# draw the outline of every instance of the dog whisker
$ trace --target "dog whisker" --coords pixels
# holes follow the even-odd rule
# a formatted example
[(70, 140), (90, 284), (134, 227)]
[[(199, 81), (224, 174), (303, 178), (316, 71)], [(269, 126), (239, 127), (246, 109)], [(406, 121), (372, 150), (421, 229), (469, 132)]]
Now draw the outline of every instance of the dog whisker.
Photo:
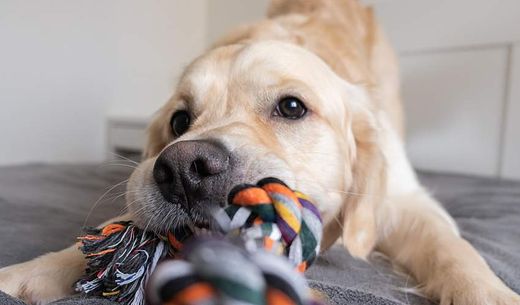
[[(126, 204), (123, 208), (124, 212), (127, 213), (129, 212), (129, 208), (133, 206), (135, 204), (139, 202), (139, 201), (140, 200), (136, 199), (132, 201), (131, 202)], [(135, 211), (133, 212), (135, 213), (140, 210), (143, 209), (147, 208), (147, 206), (142, 206), (142, 207)]]
[(105, 164), (100, 166), (102, 167), (117, 166), (130, 168), (136, 170), (134, 169), (138, 169), (138, 167), (134, 165), (132, 165), (121, 163), (108, 163), (110, 164)]
[(344, 226), (343, 221), (339, 219), (339, 214), (335, 214), (333, 218), (334, 221), (338, 224), (342, 231), (344, 230)]
[(129, 179), (126, 179), (116, 184), (109, 188), (106, 192), (101, 195), (99, 199), (95, 202), (89, 211), (83, 224), (84, 227), (88, 221), (89, 218), (94, 210), (100, 203), (104, 198), (107, 195), (113, 190), (118, 187), (128, 182)]
[[(122, 159), (123, 161), (127, 161), (136, 165), (137, 166), (140, 164), (134, 160), (133, 160), (122, 155), (115, 152), (111, 152), (109, 153), (116, 157)], [(116, 161), (121, 161), (119, 160), (113, 160)]]
[(127, 195), (132, 194), (137, 194), (145, 192), (147, 190), (141, 189), (137, 189), (133, 190), (125, 190), (125, 191), (114, 194), (114, 196), (105, 198), (108, 200), (112, 200), (112, 202), (113, 202), (119, 198), (120, 198)]
[[(326, 187), (321, 187), (322, 190), (329, 192), (336, 193), (340, 193), (345, 195), (360, 196), (366, 196), (373, 197), (378, 199), (382, 199), (386, 197), (379, 194), (363, 193), (348, 191), (340, 190), (332, 188)], [(315, 181), (298, 178), (298, 182), (308, 183), (311, 184), (315, 184)]]

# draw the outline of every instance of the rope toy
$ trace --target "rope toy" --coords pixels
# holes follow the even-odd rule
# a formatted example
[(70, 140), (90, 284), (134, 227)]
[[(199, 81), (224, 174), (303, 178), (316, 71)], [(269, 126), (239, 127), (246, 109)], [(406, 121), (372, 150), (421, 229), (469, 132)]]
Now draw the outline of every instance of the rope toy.
[(102, 296), (125, 305), (142, 305), (146, 303), (145, 293), (152, 304), (184, 305), (193, 304), (318, 304), (310, 298), (309, 290), (304, 279), (297, 271), (303, 272), (312, 264), (318, 253), (321, 239), (322, 225), (318, 210), (304, 194), (293, 191), (277, 178), (266, 178), (254, 185), (239, 185), (232, 190), (228, 197), (229, 205), (214, 215), (218, 230), (207, 236), (196, 236), (187, 228), (177, 228), (165, 237), (141, 230), (131, 222), (121, 222), (110, 224), (100, 229), (88, 228), (84, 236), (79, 237), (80, 248), (88, 259), (86, 275), (76, 283), (76, 289), (87, 295)]
[(186, 260), (169, 260), (159, 265), (150, 280), (149, 285), (148, 296), (152, 304), (172, 305), (241, 304), (261, 305), (265, 304), (274, 305), (312, 305), (319, 304), (317, 300), (313, 299), (304, 277), (292, 267), (286, 258), (264, 251), (250, 252), (226, 240), (213, 239), (204, 241), (197, 240), (185, 253)]

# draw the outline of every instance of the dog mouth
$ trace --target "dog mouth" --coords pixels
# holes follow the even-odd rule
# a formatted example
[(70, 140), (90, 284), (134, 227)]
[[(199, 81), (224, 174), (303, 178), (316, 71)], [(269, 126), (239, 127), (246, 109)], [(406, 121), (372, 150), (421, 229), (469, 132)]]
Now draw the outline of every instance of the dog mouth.
[(210, 229), (212, 228), (214, 224), (213, 217), (211, 213), (197, 211), (193, 211), (193, 209), (189, 209), (192, 210), (187, 212), (189, 220), (187, 224), (192, 230), (206, 229)]
[(165, 200), (159, 193), (155, 192), (152, 184), (147, 192), (137, 192), (128, 207), (132, 219), (137, 226), (144, 230), (152, 232), (158, 235), (165, 236), (170, 232), (178, 230), (186, 230), (192, 232), (197, 232), (203, 230), (209, 230), (214, 228), (213, 214), (216, 209), (206, 206), (201, 202), (196, 202), (190, 205), (178, 199), (174, 201)]
[(151, 221), (157, 221), (154, 231), (164, 234), (177, 230), (187, 230), (194, 234), (217, 230), (216, 223), (214, 219), (214, 215), (218, 209), (225, 206), (224, 204), (213, 200), (198, 200), (194, 202), (186, 200), (186, 202), (178, 202), (173, 203), (169, 201), (163, 201), (161, 210), (166, 211), (161, 213), (166, 217), (170, 218), (163, 221), (159, 218)]

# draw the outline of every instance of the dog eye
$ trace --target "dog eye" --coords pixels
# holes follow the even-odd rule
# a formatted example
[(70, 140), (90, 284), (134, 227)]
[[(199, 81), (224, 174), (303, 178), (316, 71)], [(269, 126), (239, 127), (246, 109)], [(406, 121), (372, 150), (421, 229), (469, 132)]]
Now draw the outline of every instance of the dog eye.
[(286, 97), (280, 100), (277, 105), (274, 115), (283, 117), (288, 119), (295, 120), (302, 118), (307, 112), (307, 108), (305, 106), (302, 101), (295, 97)]
[(188, 112), (184, 110), (181, 110), (174, 113), (171, 119), (170, 124), (172, 132), (176, 137), (180, 136), (186, 132), (189, 129), (191, 120), (190, 116)]

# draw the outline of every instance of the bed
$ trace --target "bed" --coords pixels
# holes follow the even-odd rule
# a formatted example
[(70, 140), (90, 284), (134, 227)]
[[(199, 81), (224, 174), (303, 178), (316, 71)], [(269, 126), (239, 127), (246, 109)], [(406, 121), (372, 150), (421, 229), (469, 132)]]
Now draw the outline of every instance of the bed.
[[(0, 267), (24, 261), (44, 253), (61, 249), (74, 242), (83, 225), (95, 225), (124, 211), (124, 183), (132, 169), (129, 164), (117, 162), (104, 164), (46, 165), (38, 164), (0, 168)], [(463, 235), (479, 250), (495, 272), (514, 290), (520, 294), (520, 182), (426, 172), (420, 172), (420, 179), (444, 205), (457, 222)], [(331, 304), (357, 304), (398, 305), (403, 304), (424, 305), (433, 303), (413, 293), (414, 281), (408, 276), (394, 272), (388, 262), (380, 255), (372, 255), (371, 264), (351, 258), (344, 250), (337, 246), (325, 253), (307, 273), (311, 286), (324, 291), (329, 297)], [(69, 299), (57, 301), (54, 305), (85, 304), (110, 304), (104, 300), (73, 297)], [(0, 305), (24, 304), (0, 292)], [(109, 188), (116, 185), (102, 200), (97, 201)]]

